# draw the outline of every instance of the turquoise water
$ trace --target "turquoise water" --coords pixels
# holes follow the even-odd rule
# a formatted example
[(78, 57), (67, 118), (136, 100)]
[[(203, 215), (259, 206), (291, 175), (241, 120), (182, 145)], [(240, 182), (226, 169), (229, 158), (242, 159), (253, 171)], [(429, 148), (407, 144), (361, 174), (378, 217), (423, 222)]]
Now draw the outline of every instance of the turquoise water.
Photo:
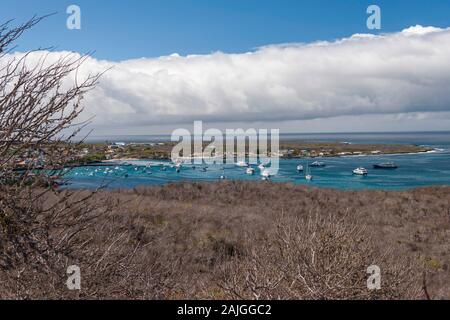
[[(312, 135), (287, 135), (283, 138), (288, 138), (315, 141), (344, 141), (352, 143), (403, 143), (425, 145), (435, 148), (435, 152), (416, 154), (339, 157), (335, 158), (293, 159), (280, 159), (280, 172), (269, 180), (273, 182), (283, 182), (320, 187), (343, 189), (376, 189), (399, 190), (424, 186), (441, 185), (450, 185), (450, 132), (439, 133), (418, 133), (346, 134)], [(104, 184), (109, 188), (131, 188), (143, 185), (159, 185), (173, 182), (188, 181), (219, 181), (223, 173), (228, 180), (238, 180), (261, 181), (259, 169), (255, 167), (255, 175), (251, 176), (245, 173), (245, 168), (230, 165), (224, 166), (220, 164), (209, 166), (204, 173), (203, 166), (184, 165), (178, 174), (170, 162), (144, 161), (135, 161), (126, 166), (113, 164), (107, 167), (88, 167), (76, 168), (67, 175), (69, 181), (68, 188), (96, 188)], [(299, 174), (296, 170), (297, 165), (310, 163), (317, 160), (324, 161), (327, 167), (322, 168), (310, 168), (314, 177), (313, 182), (307, 182), (303, 174)], [(372, 165), (379, 162), (393, 161), (400, 167), (395, 170), (372, 170)], [(352, 170), (361, 165), (369, 170), (368, 176), (354, 176)]]

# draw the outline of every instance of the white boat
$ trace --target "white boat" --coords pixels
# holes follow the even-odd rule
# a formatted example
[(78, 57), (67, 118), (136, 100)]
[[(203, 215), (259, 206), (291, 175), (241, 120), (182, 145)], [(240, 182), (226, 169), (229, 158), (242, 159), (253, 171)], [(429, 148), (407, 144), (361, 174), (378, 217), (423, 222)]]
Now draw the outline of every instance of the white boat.
[(271, 175), (269, 170), (266, 169), (261, 172), (261, 176), (264, 178), (270, 178)]
[(366, 175), (368, 174), (368, 170), (362, 167), (359, 167), (353, 170), (353, 174), (360, 175)]
[(250, 167), (246, 169), (246, 174), (251, 175), (253, 175), (255, 172), (256, 171), (252, 168)]
[(236, 166), (241, 167), (248, 167), (248, 164), (247, 163), (243, 161), (240, 161), (236, 163)]
[(262, 172), (265, 168), (266, 167), (262, 164), (261, 163), (258, 167)]
[(225, 175), (221, 175), (220, 178), (221, 180), (225, 180), (226, 179)]
[(316, 161), (312, 163), (311, 166), (312, 167), (324, 167), (327, 165), (323, 162), (319, 161)]
[(308, 181), (312, 181), (313, 179), (313, 177), (310, 171), (308, 164), (307, 164), (305, 172), (305, 179)]
[(304, 167), (302, 165), (298, 165), (297, 167), (297, 171), (300, 172), (304, 171)]

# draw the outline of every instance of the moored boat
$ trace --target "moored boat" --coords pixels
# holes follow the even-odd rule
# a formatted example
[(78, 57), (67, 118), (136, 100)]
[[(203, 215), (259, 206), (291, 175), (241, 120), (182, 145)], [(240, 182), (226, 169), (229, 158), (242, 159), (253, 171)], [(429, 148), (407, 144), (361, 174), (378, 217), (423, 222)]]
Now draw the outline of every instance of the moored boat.
[(314, 162), (309, 166), (314, 167), (324, 167), (327, 165), (323, 162), (319, 161), (316, 161)]
[(251, 175), (253, 175), (255, 172), (256, 171), (252, 168), (250, 167), (246, 169), (246, 174)]
[(266, 179), (270, 178), (271, 175), (269, 170), (266, 169), (261, 172), (261, 176), (263, 177), (263, 180)]
[(312, 181), (313, 179), (313, 177), (310, 171), (309, 166), (308, 164), (307, 164), (305, 172), (305, 179), (308, 181)]
[(236, 163), (236, 166), (241, 167), (248, 167), (248, 164), (247, 163), (243, 161), (240, 161)]
[(397, 169), (398, 167), (395, 163), (391, 162), (385, 162), (387, 163), (382, 163), (373, 165), (373, 168), (376, 169)]
[(366, 175), (368, 174), (368, 170), (362, 167), (359, 167), (353, 170), (353, 174), (358, 175)]

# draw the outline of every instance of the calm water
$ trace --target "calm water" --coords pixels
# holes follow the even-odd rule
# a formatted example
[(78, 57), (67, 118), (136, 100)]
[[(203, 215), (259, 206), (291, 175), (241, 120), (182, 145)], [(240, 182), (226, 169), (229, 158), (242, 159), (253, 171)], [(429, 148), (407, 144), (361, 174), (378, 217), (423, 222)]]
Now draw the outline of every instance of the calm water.
[[(282, 139), (298, 139), (312, 141), (343, 141), (357, 144), (366, 143), (395, 144), (399, 143), (423, 145), (433, 147), (437, 151), (430, 153), (418, 154), (340, 157), (341, 158), (290, 159), (280, 160), (280, 169), (278, 175), (270, 179), (274, 182), (286, 182), (331, 188), (346, 189), (391, 189), (398, 190), (431, 185), (450, 185), (450, 132), (440, 132), (436, 133), (375, 133), (335, 134), (291, 134), (282, 136)], [(253, 176), (245, 175), (245, 168), (219, 165), (208, 166), (206, 173), (202, 171), (203, 166), (184, 166), (178, 174), (169, 162), (143, 161), (134, 161), (128, 166), (90, 167), (78, 168), (70, 172), (68, 177), (70, 181), (69, 188), (95, 188), (106, 183), (109, 188), (131, 188), (142, 185), (158, 185), (172, 182), (187, 181), (218, 181), (223, 173), (227, 179), (261, 181), (258, 168)], [(296, 168), (299, 164), (305, 165), (317, 160), (324, 161), (327, 166), (323, 168), (311, 168), (314, 178), (313, 182), (307, 182), (302, 174), (297, 173)], [(136, 136), (134, 137), (112, 137), (103, 140), (131, 142), (164, 141), (166, 137)], [(371, 168), (374, 163), (393, 161), (400, 167), (395, 170), (375, 170)], [(370, 170), (368, 176), (363, 177), (353, 175), (352, 170), (360, 165)]]

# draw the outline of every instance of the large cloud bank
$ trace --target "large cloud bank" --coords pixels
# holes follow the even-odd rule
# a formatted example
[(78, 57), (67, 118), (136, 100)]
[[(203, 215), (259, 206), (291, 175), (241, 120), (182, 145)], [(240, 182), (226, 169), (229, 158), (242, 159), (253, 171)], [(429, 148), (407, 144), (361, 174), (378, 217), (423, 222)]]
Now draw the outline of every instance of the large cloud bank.
[[(397, 33), (381, 35), (357, 35), (332, 42), (321, 42), (306, 44), (289, 44), (281, 46), (267, 46), (245, 54), (227, 54), (218, 52), (208, 55), (194, 55), (183, 57), (174, 55), (157, 58), (146, 58), (117, 62), (89, 59), (79, 73), (98, 72), (113, 67), (103, 77), (98, 87), (85, 98), (85, 118), (96, 114), (95, 123), (100, 125), (125, 126), (188, 122), (195, 120), (214, 121), (261, 121), (313, 119), (346, 115), (385, 114), (450, 111), (450, 29), (415, 26)], [(55, 52), (50, 55), (58, 56), (62, 53)]]

